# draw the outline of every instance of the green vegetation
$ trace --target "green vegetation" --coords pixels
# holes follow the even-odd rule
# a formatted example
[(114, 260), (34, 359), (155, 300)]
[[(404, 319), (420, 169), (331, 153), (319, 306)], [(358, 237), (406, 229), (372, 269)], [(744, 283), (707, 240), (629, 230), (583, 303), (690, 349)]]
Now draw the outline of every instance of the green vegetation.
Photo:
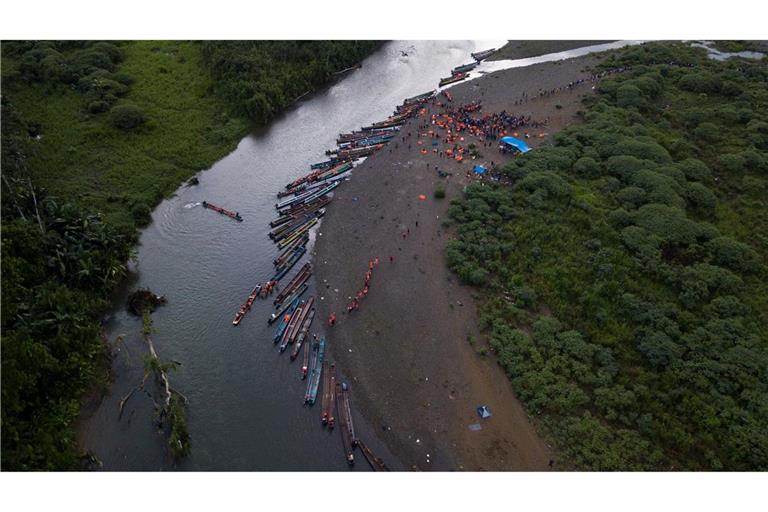
[(2, 156), (3, 173), (2, 208), (2, 469), (7, 470), (45, 470), (74, 468), (77, 464), (72, 426), (79, 409), (79, 397), (96, 378), (97, 368), (106, 363), (106, 353), (96, 312), (106, 307), (109, 293), (125, 274), (124, 262), (128, 259), (130, 248), (126, 238), (106, 223), (100, 215), (87, 212), (74, 205), (60, 202), (30, 180), (25, 166), (30, 144), (27, 129), (9, 106), (3, 103)]
[[(3, 94), (40, 139), (29, 147), (28, 170), (34, 183), (56, 192), (58, 197), (104, 214), (106, 221), (129, 236), (150, 220), (144, 212), (172, 193), (182, 182), (230, 152), (247, 131), (248, 125), (245, 120), (227, 115), (225, 106), (210, 92), (214, 85), (202, 62), (200, 42), (141, 41), (110, 44), (109, 43), (66, 42), (4, 43), (3, 48)], [(47, 57), (34, 60), (43, 51)]]
[[(109, 364), (99, 319), (113, 290), (125, 274), (125, 266), (137, 237), (137, 229), (150, 221), (152, 208), (190, 177), (230, 152), (249, 129), (249, 122), (235, 92), (242, 85), (252, 99), (269, 101), (268, 115), (249, 117), (263, 123), (290, 104), (300, 86), (302, 93), (326, 84), (332, 72), (359, 61), (378, 44), (351, 42), (208, 43), (167, 41), (99, 42), (73, 41), (3, 42), (2, 53), (2, 470), (74, 469), (79, 466), (73, 427), (83, 392), (103, 378), (97, 368)], [(168, 412), (171, 425), (171, 451), (183, 456), (189, 446), (179, 400), (174, 395)], [(261, 61), (256, 47), (263, 45), (270, 58)], [(236, 68), (248, 71), (239, 78), (247, 83), (234, 82)]]
[(245, 116), (259, 124), (267, 123), (301, 96), (322, 87), (332, 78), (332, 74), (357, 64), (366, 56), (380, 46), (381, 42), (375, 41), (209, 41), (203, 43), (202, 52), (204, 60), (215, 80), (215, 89), (219, 96), (232, 106), (237, 115)]
[(554, 437), (561, 453), (575, 467), (598, 470), (685, 469), (767, 470), (768, 464), (768, 265), (768, 64), (758, 61), (717, 62), (706, 59), (703, 51), (680, 44), (650, 44), (618, 51), (605, 66), (631, 65), (631, 70), (599, 84), (597, 95), (589, 100), (582, 123), (556, 134), (555, 143), (518, 158), (503, 170), (513, 185), (473, 184), (449, 210), (459, 236), (448, 244), (448, 264), (465, 282), (484, 287), (481, 321), (493, 349), (526, 407)]

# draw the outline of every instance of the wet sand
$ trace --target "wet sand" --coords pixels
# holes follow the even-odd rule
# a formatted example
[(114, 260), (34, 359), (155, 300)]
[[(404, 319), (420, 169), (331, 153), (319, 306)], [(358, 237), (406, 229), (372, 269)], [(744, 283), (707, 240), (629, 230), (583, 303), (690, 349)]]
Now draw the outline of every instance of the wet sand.
[[(475, 163), (504, 163), (496, 148), (480, 147), (483, 158), (458, 162), (419, 152), (417, 127), (426, 118), (415, 118), (401, 129), (401, 139), (375, 154), (355, 169), (353, 177), (338, 190), (322, 224), (313, 256), (319, 288), (318, 317), (324, 321), (332, 311), (338, 315), (337, 324), (330, 329), (330, 352), (351, 383), (354, 403), (406, 468), (425, 470), (547, 470), (555, 455), (524, 410), (502, 369), (497, 365), (492, 355), (482, 356), (477, 349), (485, 344), (479, 331), (473, 289), (459, 284), (458, 278), (447, 269), (444, 246), (452, 233), (443, 224), (450, 201), (459, 197), (468, 180), (467, 173)], [(513, 102), (525, 93), (532, 98), (540, 88), (551, 89), (588, 75), (585, 68), (595, 64), (600, 57), (586, 57), (497, 72), (451, 88), (455, 106), (482, 99), (484, 113), (501, 111), (532, 116), (533, 120), (549, 120), (546, 129), (530, 129), (532, 147), (549, 140), (552, 134), (574, 120), (582, 96), (591, 92), (592, 84), (515, 106)], [(380, 257), (380, 263), (373, 271), (369, 293), (352, 314), (345, 311), (350, 299), (361, 289), (370, 258)], [(475, 408), (486, 404), (494, 416), (481, 421)], [(445, 186), (446, 198), (437, 200), (432, 195), (439, 183)], [(440, 179), (434, 166), (454, 174)], [(435, 104), (430, 112), (443, 112)], [(480, 423), (480, 432), (469, 428)], [(432, 141), (423, 139), (430, 150)]]

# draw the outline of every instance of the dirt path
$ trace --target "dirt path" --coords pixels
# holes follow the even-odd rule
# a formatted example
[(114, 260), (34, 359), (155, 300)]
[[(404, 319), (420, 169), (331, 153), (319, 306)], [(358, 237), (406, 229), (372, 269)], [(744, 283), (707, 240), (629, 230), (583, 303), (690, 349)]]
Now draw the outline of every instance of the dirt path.
[[(481, 147), (482, 159), (462, 163), (419, 152), (417, 127), (425, 118), (414, 119), (400, 132), (404, 137), (373, 156), (357, 168), (352, 179), (339, 189), (321, 227), (313, 258), (319, 287), (318, 317), (325, 320), (332, 311), (338, 315), (337, 325), (330, 329), (330, 351), (351, 383), (355, 404), (377, 429), (381, 438), (408, 468), (424, 470), (546, 470), (553, 454), (527, 417), (506, 376), (491, 356), (480, 356), (469, 340), (481, 340), (472, 289), (460, 285), (445, 263), (445, 243), (451, 235), (443, 224), (450, 201), (460, 197), (472, 164), (503, 161), (495, 148)], [(548, 140), (554, 132), (572, 120), (580, 105), (579, 97), (591, 90), (591, 84), (516, 106), (512, 103), (526, 91), (531, 98), (540, 88), (552, 89), (584, 76), (583, 69), (596, 61), (590, 57), (499, 72), (450, 89), (456, 105), (482, 99), (484, 112), (507, 111), (550, 121), (546, 129), (532, 131), (531, 146)], [(362, 286), (369, 259), (380, 257), (380, 264), (374, 268), (370, 289), (357, 311), (348, 314), (345, 307)], [(480, 404), (489, 406), (494, 417), (482, 421), (475, 410)], [(432, 194), (440, 182), (446, 187), (446, 199), (435, 199)], [(447, 178), (438, 178), (434, 165), (453, 174)], [(543, 140), (535, 137), (540, 131), (550, 134)], [(468, 428), (476, 423), (483, 427), (478, 432)]]

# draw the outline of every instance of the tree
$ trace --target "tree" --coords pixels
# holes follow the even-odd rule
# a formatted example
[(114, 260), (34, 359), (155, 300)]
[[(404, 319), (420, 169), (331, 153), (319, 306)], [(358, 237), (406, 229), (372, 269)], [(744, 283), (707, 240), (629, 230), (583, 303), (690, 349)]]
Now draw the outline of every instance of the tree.
[(594, 158), (588, 157), (580, 157), (573, 165), (573, 171), (580, 176), (587, 178), (593, 178), (598, 176), (600, 172), (600, 166)]
[(689, 183), (686, 188), (685, 195), (686, 200), (690, 208), (703, 214), (710, 215), (714, 213), (716, 202), (715, 195), (705, 186), (700, 183)]
[(739, 242), (728, 236), (720, 236), (709, 241), (706, 246), (714, 263), (730, 268), (734, 270), (748, 272), (756, 270), (759, 264), (759, 256), (751, 247), (743, 243)]
[(134, 105), (126, 104), (114, 106), (110, 112), (113, 126), (122, 130), (131, 130), (136, 128), (144, 123), (146, 119), (145, 115), (142, 109)]
[(639, 108), (645, 104), (642, 91), (636, 86), (628, 84), (624, 84), (619, 87), (616, 92), (617, 100), (617, 104), (622, 107)]

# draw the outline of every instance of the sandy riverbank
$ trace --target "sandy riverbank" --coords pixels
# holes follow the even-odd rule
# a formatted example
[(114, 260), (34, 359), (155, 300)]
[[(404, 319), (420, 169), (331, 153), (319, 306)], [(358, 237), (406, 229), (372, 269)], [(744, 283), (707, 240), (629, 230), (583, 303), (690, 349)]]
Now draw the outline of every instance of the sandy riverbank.
[(568, 50), (612, 42), (612, 40), (509, 40), (506, 45), (502, 47), (487, 59), (491, 61), (527, 58), (546, 54), (562, 52)]
[[(481, 356), (468, 340), (480, 338), (472, 289), (460, 285), (445, 263), (444, 246), (451, 234), (443, 225), (450, 200), (460, 197), (472, 164), (504, 161), (495, 148), (480, 148), (484, 158), (462, 163), (419, 152), (417, 126), (425, 120), (417, 117), (402, 129), (403, 135), (412, 134), (374, 155), (356, 169), (353, 178), (339, 189), (322, 225), (313, 260), (320, 289), (319, 318), (326, 319), (332, 311), (338, 313), (338, 324), (330, 330), (330, 351), (352, 384), (354, 403), (405, 467), (427, 470), (546, 470), (553, 455), (516, 398), (506, 376), (491, 356)], [(552, 89), (587, 75), (586, 68), (597, 62), (597, 57), (588, 57), (498, 72), (451, 88), (455, 106), (481, 99), (486, 113), (504, 110), (549, 122), (547, 128), (532, 130), (531, 146), (547, 141), (553, 133), (573, 120), (582, 96), (591, 90), (591, 84), (517, 106), (513, 102), (525, 93), (534, 97), (539, 89)], [(349, 299), (361, 288), (369, 259), (378, 256), (381, 262), (373, 273), (370, 290), (357, 312), (345, 313)], [(482, 403), (489, 406), (494, 417), (481, 422), (475, 408)], [(432, 194), (440, 182), (446, 186), (446, 199), (434, 199)], [(453, 174), (446, 179), (438, 177), (434, 166)], [(471, 431), (469, 425), (481, 423), (482, 431)], [(543, 140), (535, 137), (540, 131), (549, 134)], [(436, 104), (429, 110), (443, 112)]]

